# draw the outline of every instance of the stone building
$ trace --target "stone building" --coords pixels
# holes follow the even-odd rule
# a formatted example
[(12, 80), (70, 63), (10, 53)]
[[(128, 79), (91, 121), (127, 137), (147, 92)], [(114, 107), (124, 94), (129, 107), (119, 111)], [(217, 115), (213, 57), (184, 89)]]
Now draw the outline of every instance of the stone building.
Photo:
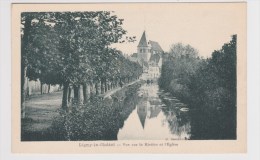
[(162, 62), (162, 57), (163, 51), (161, 47), (158, 42), (149, 40), (147, 40), (146, 33), (145, 31), (144, 31), (137, 47), (137, 53), (135, 53), (131, 56), (131, 60), (133, 61), (137, 61), (143, 68), (143, 74), (141, 78), (144, 79), (155, 79), (160, 77)]

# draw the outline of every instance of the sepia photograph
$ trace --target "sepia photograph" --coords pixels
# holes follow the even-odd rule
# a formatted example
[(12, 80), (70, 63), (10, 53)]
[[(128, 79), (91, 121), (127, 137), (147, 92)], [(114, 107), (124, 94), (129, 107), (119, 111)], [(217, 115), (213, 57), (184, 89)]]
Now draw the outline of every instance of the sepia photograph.
[(162, 152), (173, 153), (172, 148), (176, 147), (177, 152), (182, 152), (188, 145), (187, 152), (202, 152), (198, 149), (189, 149), (205, 143), (205, 149), (216, 142), (216, 152), (244, 152), (246, 147), (246, 3), (121, 3), (109, 4), (39, 4), (12, 4), (12, 35), (13, 53), (12, 57), (13, 75), (12, 96), (16, 102), (12, 104), (13, 136), (12, 146), (16, 152), (24, 145), (28, 147), (28, 152), (37, 152), (37, 148), (31, 149), (33, 145), (43, 145), (47, 148), (53, 144), (64, 144), (69, 148), (70, 141), (76, 145), (76, 149), (89, 147), (95, 150), (102, 147), (114, 148), (113, 152), (127, 152), (129, 146), (134, 153), (142, 148), (146, 148), (143, 152), (149, 153), (149, 149), (162, 148)]

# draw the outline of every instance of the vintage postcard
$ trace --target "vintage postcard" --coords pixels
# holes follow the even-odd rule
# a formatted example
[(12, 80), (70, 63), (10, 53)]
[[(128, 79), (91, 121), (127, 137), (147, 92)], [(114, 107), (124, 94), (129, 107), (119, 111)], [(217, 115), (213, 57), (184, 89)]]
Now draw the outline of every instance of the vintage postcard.
[(246, 98), (246, 2), (239, 3), (96, 3), (74, 4), (12, 4), (12, 153), (18, 153), (177, 153), (247, 153)]

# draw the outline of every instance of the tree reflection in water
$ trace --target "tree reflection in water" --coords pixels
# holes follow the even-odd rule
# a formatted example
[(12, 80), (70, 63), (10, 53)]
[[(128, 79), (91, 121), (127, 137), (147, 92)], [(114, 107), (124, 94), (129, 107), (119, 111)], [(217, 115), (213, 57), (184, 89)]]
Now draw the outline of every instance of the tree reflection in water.
[(179, 108), (175, 108), (177, 102), (171, 101), (167, 99), (171, 98), (168, 94), (165, 100), (164, 98), (163, 92), (159, 91), (158, 85), (154, 84), (150, 85), (145, 84), (140, 87), (137, 93), (139, 97), (139, 101), (136, 106), (136, 107), (125, 122), (123, 128), (119, 130), (118, 137), (119, 140), (135, 139), (144, 140), (175, 140), (190, 139), (190, 129), (189, 114), (186, 112), (180, 112)]

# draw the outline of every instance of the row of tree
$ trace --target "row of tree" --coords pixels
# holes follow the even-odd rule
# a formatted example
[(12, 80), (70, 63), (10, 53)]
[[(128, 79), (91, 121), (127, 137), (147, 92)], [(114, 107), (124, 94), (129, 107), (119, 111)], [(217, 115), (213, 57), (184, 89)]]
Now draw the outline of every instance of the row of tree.
[(162, 65), (162, 74), (159, 82), (161, 87), (167, 90), (187, 104), (190, 107), (191, 123), (192, 130), (191, 131), (193, 139), (236, 139), (236, 92), (237, 94), (236, 85), (236, 52), (237, 36), (233, 34), (231, 41), (223, 45), (221, 49), (213, 52), (211, 57), (206, 59), (200, 58), (197, 57), (197, 51), (181, 44), (174, 45), (169, 55), (171, 57)]
[(74, 99), (78, 100), (81, 86), (83, 86), (83, 93), (84, 101), (87, 101), (87, 85), (92, 90), (96, 88), (96, 94), (103, 93), (109, 89), (118, 85), (118, 83), (128, 82), (139, 77), (142, 72), (141, 66), (136, 63), (130, 61), (124, 57), (120, 51), (109, 46), (114, 43), (123, 43), (126, 41), (131, 42), (135, 41), (135, 37), (130, 37), (124, 36), (127, 32), (122, 28), (123, 20), (114, 15), (110, 12), (104, 11), (96, 12), (26, 12), (21, 14), (21, 23), (22, 27), (21, 34), (21, 56), (21, 93), (22, 117), (25, 117), (25, 89), (26, 91), (25, 81), (27, 77), (31, 80), (40, 79), (41, 82), (47, 84), (61, 84), (63, 88), (62, 108), (68, 108), (69, 87), (73, 85), (74, 93)]

